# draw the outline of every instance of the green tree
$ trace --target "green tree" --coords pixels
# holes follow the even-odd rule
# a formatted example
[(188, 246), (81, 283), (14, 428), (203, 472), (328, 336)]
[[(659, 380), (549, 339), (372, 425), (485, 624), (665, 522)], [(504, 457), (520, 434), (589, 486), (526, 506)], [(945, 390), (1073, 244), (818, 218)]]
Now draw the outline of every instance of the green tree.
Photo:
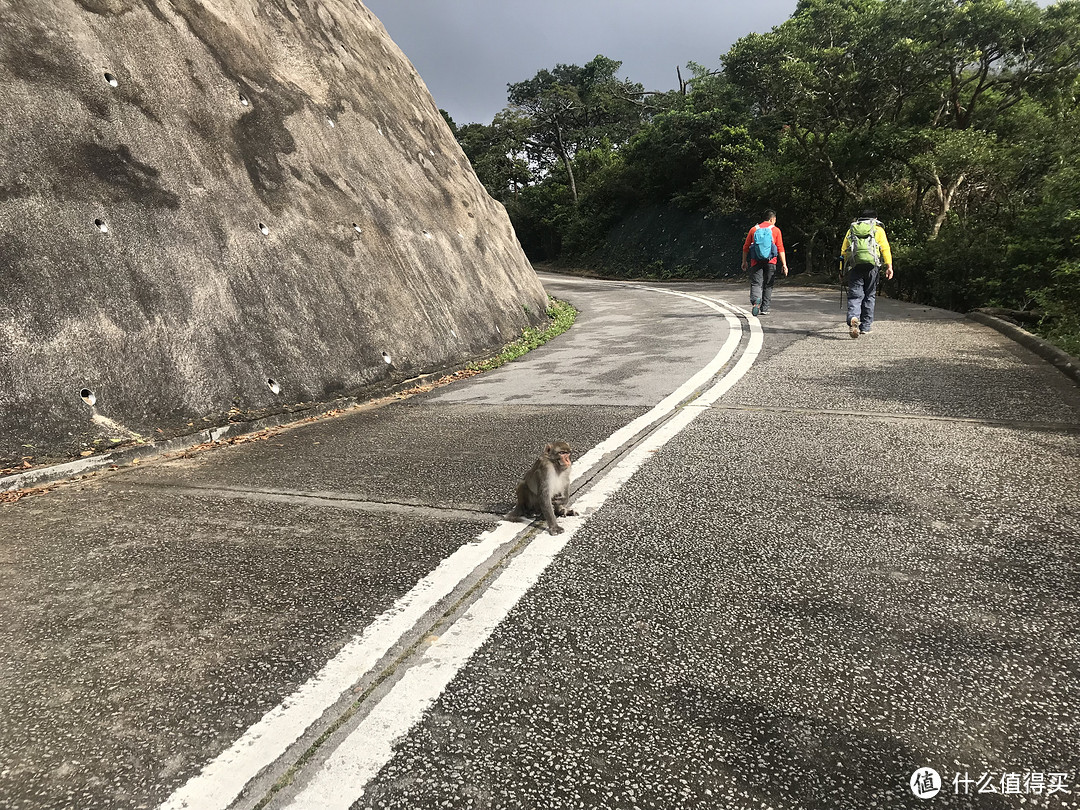
[(481, 181), (492, 196), (504, 202), (510, 197), (516, 197), (521, 188), (531, 183), (534, 178), (526, 156), (525, 141), (530, 122), (508, 110), (496, 115), (491, 125), (471, 123), (457, 129), (456, 136), (458, 141)]
[(605, 139), (615, 143), (623, 143), (640, 124), (643, 86), (617, 78), (616, 74), (622, 63), (599, 55), (584, 66), (557, 64), (553, 70), (541, 70), (532, 79), (508, 85), (509, 108), (529, 122), (525, 145), (531, 163), (537, 166), (542, 174), (549, 173), (559, 164), (567, 175), (572, 199), (577, 204), (578, 190), (571, 160), (579, 150), (596, 147)]
[(691, 209), (730, 211), (738, 205), (740, 183), (744, 172), (762, 149), (761, 143), (753, 139), (744, 125), (733, 125), (723, 111), (713, 109), (700, 112), (685, 104), (682, 108), (659, 114), (633, 137), (626, 149), (625, 162), (640, 180), (642, 194), (649, 200), (671, 201)]

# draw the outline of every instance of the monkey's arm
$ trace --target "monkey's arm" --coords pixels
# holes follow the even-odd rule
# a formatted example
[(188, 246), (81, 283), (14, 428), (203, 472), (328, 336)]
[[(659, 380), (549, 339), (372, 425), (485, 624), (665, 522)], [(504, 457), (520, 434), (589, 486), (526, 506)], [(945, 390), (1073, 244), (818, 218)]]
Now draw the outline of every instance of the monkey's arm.
[(555, 514), (553, 489), (550, 476), (545, 476), (541, 478), (538, 496), (538, 505), (541, 512), (547, 523), (548, 531), (553, 535), (562, 533), (565, 530), (557, 523)]
[(555, 493), (552, 499), (555, 513), (560, 516), (574, 516), (577, 514), (574, 510), (565, 508), (569, 497), (569, 492), (570, 482), (569, 469), (563, 471), (558, 480), (558, 489)]
[(562, 491), (557, 493), (552, 499), (553, 508), (556, 515), (561, 516), (573, 516), (577, 515), (575, 510), (566, 508), (566, 503), (568, 499), (568, 492)]

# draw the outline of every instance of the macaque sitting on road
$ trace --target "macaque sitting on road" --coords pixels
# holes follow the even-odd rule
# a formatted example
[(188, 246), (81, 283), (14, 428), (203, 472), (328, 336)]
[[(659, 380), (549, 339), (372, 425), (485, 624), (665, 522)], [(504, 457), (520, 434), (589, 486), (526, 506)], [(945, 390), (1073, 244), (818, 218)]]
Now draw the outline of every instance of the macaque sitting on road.
[(525, 513), (539, 513), (546, 519), (548, 531), (554, 536), (565, 531), (557, 522), (555, 516), (574, 516), (577, 512), (564, 508), (569, 495), (571, 460), (571, 446), (564, 441), (557, 441), (547, 445), (542, 455), (538, 458), (517, 488), (517, 502), (513, 510), (507, 515), (508, 519), (516, 521)]

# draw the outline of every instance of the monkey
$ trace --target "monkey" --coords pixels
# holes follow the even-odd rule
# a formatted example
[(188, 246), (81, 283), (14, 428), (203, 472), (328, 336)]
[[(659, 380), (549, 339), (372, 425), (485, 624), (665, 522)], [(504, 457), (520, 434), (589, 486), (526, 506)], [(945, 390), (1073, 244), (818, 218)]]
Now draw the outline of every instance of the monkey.
[(542, 455), (537, 459), (518, 486), (516, 493), (516, 505), (508, 515), (508, 519), (516, 521), (526, 512), (539, 512), (546, 520), (549, 533), (553, 535), (563, 533), (564, 529), (557, 523), (556, 516), (575, 516), (577, 512), (565, 508), (569, 494), (571, 459), (571, 446), (564, 441), (556, 441), (546, 445)]

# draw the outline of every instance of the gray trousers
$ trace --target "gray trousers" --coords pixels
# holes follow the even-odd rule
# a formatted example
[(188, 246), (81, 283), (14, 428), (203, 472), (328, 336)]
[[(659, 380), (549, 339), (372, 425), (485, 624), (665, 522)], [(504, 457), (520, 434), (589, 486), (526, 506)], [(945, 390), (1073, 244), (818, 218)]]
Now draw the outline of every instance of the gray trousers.
[(750, 300), (752, 305), (760, 304), (762, 311), (770, 310), (771, 297), (777, 270), (777, 263), (752, 263), (750, 267), (750, 281), (751, 285)]
[(849, 269), (847, 324), (855, 317), (860, 320), (860, 331), (869, 332), (873, 326), (876, 297), (876, 292), (879, 276), (879, 268), (872, 266), (863, 266)]

